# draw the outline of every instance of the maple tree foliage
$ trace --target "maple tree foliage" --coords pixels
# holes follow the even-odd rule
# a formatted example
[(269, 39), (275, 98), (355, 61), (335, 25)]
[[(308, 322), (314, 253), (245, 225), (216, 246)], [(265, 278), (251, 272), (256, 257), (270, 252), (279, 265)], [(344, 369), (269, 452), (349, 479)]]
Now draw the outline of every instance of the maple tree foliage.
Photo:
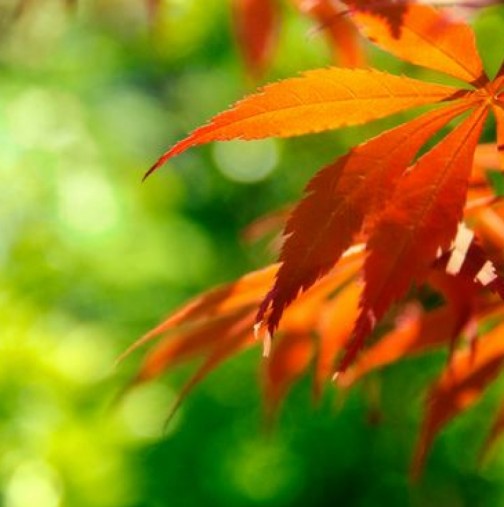
[(253, 75), (257, 77), (261, 75), (268, 64), (276, 39), (279, 21), (279, 6), (275, 0), (233, 0), (233, 16), (234, 14), (236, 36), (243, 54), (244, 61), (247, 67)]
[[(387, 19), (391, 32), (395, 37), (399, 34), (403, 16), (412, 0), (286, 0), (285, 4), (293, 6), (302, 14), (312, 19), (316, 23), (312, 33), (322, 33), (328, 41), (334, 61), (346, 67), (358, 67), (365, 65), (366, 59), (357, 30), (348, 15), (350, 12), (363, 11), (372, 12)], [(276, 48), (281, 21), (281, 0), (232, 0), (233, 14), (236, 38), (246, 67), (251, 75), (256, 78), (260, 78), (268, 66)], [(465, 16), (475, 9), (502, 1), (500, 0), (468, 0), (464, 1), (448, 0), (422, 0), (422, 3), (443, 6), (455, 16)]]
[[(420, 106), (432, 104), (432, 109), (355, 147), (317, 173), (307, 185), (305, 196), (292, 210), (286, 223), (279, 262), (193, 299), (132, 346), (125, 354), (156, 339), (134, 382), (140, 382), (156, 377), (174, 365), (199, 356), (203, 361), (182, 390), (175, 407), (200, 380), (225, 359), (257, 343), (256, 336), (262, 336), (265, 356), (263, 382), (268, 413), (273, 414), (293, 383), (313, 364), (314, 394), (318, 397), (325, 382), (331, 378), (342, 388), (348, 387), (370, 372), (408, 356), (447, 345), (450, 351), (450, 361), (430, 390), (413, 466), (418, 475), (433, 438), (450, 420), (475, 402), (504, 366), (504, 343), (501, 338), (504, 319), (504, 280), (499, 273), (504, 264), (504, 208), (485, 176), (486, 168), (503, 170), (504, 120), (504, 64), (492, 81), (485, 73), (470, 26), (429, 6), (403, 2), (393, 3), (347, 1), (348, 18), (367, 39), (401, 59), (448, 75), (461, 82), (460, 86), (435, 84), (372, 69), (338, 68), (317, 69), (270, 85), (243, 99), (198, 128), (162, 155), (145, 176), (191, 147), (214, 141), (289, 137), (368, 122)], [(490, 112), (497, 124), (497, 144), (478, 145), (483, 126)], [(441, 294), (445, 304), (434, 309), (424, 306), (419, 288), (426, 285)], [(424, 146), (436, 133), (455, 120), (459, 123), (430, 149), (417, 156)], [(504, 428), (502, 412), (497, 417), (486, 446), (493, 442)]]
[[(247, 69), (253, 77), (260, 77), (267, 68), (276, 46), (281, 20), (280, 0), (232, 0), (236, 38)], [(365, 60), (355, 26), (351, 23), (346, 15), (348, 7), (342, 3), (331, 0), (291, 0), (287, 3), (292, 5), (301, 13), (314, 20), (318, 31), (323, 32), (332, 50), (334, 60), (344, 66), (351, 67), (361, 66)]]

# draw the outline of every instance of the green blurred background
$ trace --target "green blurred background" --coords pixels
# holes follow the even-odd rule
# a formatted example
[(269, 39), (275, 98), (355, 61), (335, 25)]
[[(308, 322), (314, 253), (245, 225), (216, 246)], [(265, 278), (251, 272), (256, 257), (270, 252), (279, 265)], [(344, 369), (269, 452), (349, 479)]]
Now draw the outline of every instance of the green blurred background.
[[(306, 180), (321, 166), (351, 145), (400, 120), (400, 116), (370, 126), (284, 141), (216, 144), (190, 151), (141, 184), (143, 172), (170, 144), (251, 89), (233, 39), (228, 0), (164, 0), (155, 19), (149, 17), (143, 0), (78, 0), (76, 10), (61, 0), (31, 0), (21, 12), (16, 0), (0, 0), (0, 505), (7, 507), (220, 506), (340, 505), (345, 506), (504, 506), (504, 457), (498, 448), (484, 467), (477, 468), (477, 452), (501, 389), (495, 385), (478, 406), (456, 422), (438, 438), (420, 484), (408, 483), (409, 459), (418, 428), (425, 387), (445, 360), (444, 354), (410, 360), (378, 373), (350, 393), (338, 394), (329, 387), (319, 407), (311, 406), (308, 376), (289, 395), (273, 431), (264, 428), (258, 376), (260, 353), (257, 349), (227, 363), (196, 388), (164, 432), (163, 427), (167, 411), (190, 368), (181, 368), (114, 401), (140, 364), (141, 353), (114, 368), (114, 361), (120, 352), (190, 296), (273, 260), (264, 242), (251, 246), (240, 240), (244, 226), (263, 214), (298, 199)], [(330, 50), (309, 21), (285, 7), (279, 45), (266, 81), (292, 75), (301, 70), (330, 64)], [(502, 7), (486, 9), (475, 24), (488, 69), (496, 70), (504, 52)], [(425, 74), (370, 50), (375, 66), (420, 77)], [(485, 135), (491, 140), (492, 124)]]

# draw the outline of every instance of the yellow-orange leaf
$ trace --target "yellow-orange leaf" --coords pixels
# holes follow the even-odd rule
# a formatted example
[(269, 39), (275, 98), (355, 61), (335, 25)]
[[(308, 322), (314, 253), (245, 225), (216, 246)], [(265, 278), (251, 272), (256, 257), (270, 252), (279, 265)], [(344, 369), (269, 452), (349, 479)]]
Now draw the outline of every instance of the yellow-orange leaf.
[(218, 366), (228, 358), (239, 352), (251, 343), (250, 323), (247, 317), (236, 322), (236, 325), (228, 329), (228, 332), (220, 339), (215, 341), (215, 345), (207, 353), (203, 361), (193, 374), (185, 383), (173, 403), (167, 416), (167, 423), (169, 421), (183, 401), (193, 388)]
[(489, 206), (486, 206), (479, 210), (476, 215), (478, 230), (482, 237), (484, 239), (490, 242), (495, 247), (502, 252), (504, 249), (504, 220), (502, 216)]
[(454, 317), (452, 309), (448, 307), (442, 307), (427, 313), (416, 307), (411, 307), (402, 315), (395, 329), (384, 336), (375, 344), (364, 352), (356, 361), (354, 367), (338, 377), (338, 384), (347, 387), (354, 383), (375, 369), (381, 368), (411, 355), (418, 354), (439, 346), (449, 341), (454, 329)]
[(359, 0), (353, 14), (354, 20), (365, 36), (389, 52), (407, 61), (449, 74), (464, 81), (481, 86), (487, 79), (475, 44), (474, 33), (467, 24), (455, 22), (431, 7), (410, 2), (402, 2), (386, 7), (375, 7)]
[(313, 338), (309, 332), (302, 333), (292, 332), (287, 332), (277, 343), (264, 367), (264, 380), (265, 400), (267, 403), (268, 414), (271, 418), (277, 409), (280, 402), (285, 397), (293, 383), (305, 372), (312, 358), (314, 349)]
[(339, 266), (328, 276), (312, 287), (294, 302), (284, 316), (282, 323), (282, 330), (287, 330), (291, 332), (306, 332), (314, 329), (320, 316), (320, 312), (325, 300), (329, 299), (330, 295), (342, 285), (350, 281), (362, 267), (362, 260), (358, 259), (354, 262), (343, 266)]
[(343, 14), (342, 6), (337, 4), (331, 0), (293, 0), (299, 9), (315, 18), (320, 24), (319, 29), (325, 32), (331, 44), (334, 53), (335, 61), (339, 61), (342, 66), (349, 67), (358, 67), (363, 65), (365, 61), (364, 54), (358, 38), (358, 33), (354, 25)]
[(147, 355), (135, 381), (141, 382), (158, 376), (169, 368), (183, 361), (206, 354), (218, 348), (238, 334), (244, 332), (243, 337), (252, 337), (251, 319), (254, 306), (243, 308), (227, 316), (210, 319), (191, 328), (177, 330), (171, 335), (166, 337), (153, 348)]
[(248, 70), (255, 77), (260, 77), (267, 65), (269, 61), (276, 37), (279, 20), (278, 6), (276, 0), (233, 0), (233, 6), (236, 36)]
[(470, 181), (470, 184), (473, 190), (481, 190), (483, 194), (485, 190), (494, 194), (489, 184), (487, 173), (488, 170), (495, 170), (499, 169), (500, 165), (499, 155), (496, 143), (480, 143), (477, 147), (475, 152), (474, 163)]
[(413, 107), (459, 97), (465, 95), (455, 88), (423, 82), (374, 70), (329, 68), (310, 71), (300, 77), (288, 79), (265, 87), (258, 93), (239, 101), (230, 109), (216, 116), (206, 125), (197, 129), (165, 153), (147, 172), (146, 177), (169, 159), (181, 153), (192, 146), (210, 142), (237, 139), (249, 140), (270, 137), (288, 137), (369, 122)]
[(258, 304), (274, 279), (278, 265), (272, 265), (263, 269), (252, 272), (245, 275), (232, 283), (222, 285), (196, 297), (174, 312), (165, 320), (134, 343), (119, 357), (118, 361), (122, 360), (135, 350), (152, 340), (161, 336), (178, 327), (209, 319), (234, 313), (252, 304)]
[(336, 357), (344, 348), (350, 338), (354, 323), (358, 315), (358, 306), (359, 298), (362, 288), (361, 283), (353, 282), (344, 287), (333, 299), (320, 309), (320, 314), (316, 330), (319, 336), (319, 344), (317, 352), (314, 376), (314, 393), (317, 398), (322, 391), (323, 383), (331, 377), (334, 371)]
[(426, 415), (423, 423), (412, 466), (413, 474), (417, 477), (423, 467), (426, 455), (436, 435), (449, 421), (476, 402), (481, 396), (484, 390), (495, 378), (500, 371), (504, 363), (504, 342), (502, 338), (504, 331), (504, 324), (501, 324), (479, 340), (475, 351), (468, 349), (456, 353), (439, 380), (430, 391), (426, 406)]
[[(317, 351), (317, 371), (316, 378), (321, 379), (321, 375), (329, 374), (331, 370), (323, 366), (331, 360), (330, 355), (339, 351), (334, 348), (342, 347), (346, 329), (346, 336), (350, 336), (351, 326), (357, 313), (360, 284), (355, 283), (355, 275), (362, 265), (362, 259), (359, 254), (354, 260), (349, 260), (336, 268), (332, 273), (305, 293), (288, 309), (282, 322), (281, 331), (278, 341), (276, 340), (269, 358), (265, 366), (265, 393), (270, 416), (274, 413), (280, 402), (296, 379), (306, 371), (314, 352), (315, 329), (319, 332), (320, 344)], [(338, 292), (333, 299), (328, 299), (334, 291)], [(339, 321), (337, 327), (335, 318)], [(315, 385), (319, 382), (315, 379)]]
[[(233, 284), (225, 285), (195, 299), (176, 312), (137, 343), (130, 350), (153, 338), (162, 338), (147, 355), (134, 382), (138, 383), (156, 377), (175, 365), (195, 358), (206, 357), (209, 363), (200, 371), (208, 372), (239, 349), (254, 344), (253, 336), (254, 318), (257, 307), (266, 289), (266, 284), (270, 282), (277, 266), (273, 265), (268, 268), (248, 274)], [(326, 299), (343, 284), (348, 282), (362, 266), (362, 255), (357, 254), (348, 257), (321, 283), (306, 293), (290, 308), (282, 325), (282, 331), (288, 334), (310, 333), (318, 318), (320, 309)], [(197, 378), (202, 372), (195, 374)]]

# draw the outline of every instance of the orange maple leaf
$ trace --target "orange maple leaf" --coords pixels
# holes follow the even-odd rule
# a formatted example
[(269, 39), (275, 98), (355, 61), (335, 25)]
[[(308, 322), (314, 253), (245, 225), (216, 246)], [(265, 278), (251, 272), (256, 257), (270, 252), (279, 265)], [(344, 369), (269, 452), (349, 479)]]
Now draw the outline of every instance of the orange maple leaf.
[[(260, 78), (269, 65), (277, 42), (281, 15), (280, 0), (233, 0), (232, 5), (234, 28), (238, 45), (243, 57), (246, 68), (253, 78)], [(291, 0), (292, 4), (302, 13), (316, 20), (318, 25), (317, 29), (325, 33), (333, 51), (333, 60), (344, 66), (354, 67), (363, 65), (365, 59), (356, 28), (347, 16), (348, 8), (341, 4), (332, 0)]]
[[(317, 70), (267, 86), (218, 115), (163, 154), (145, 176), (190, 147), (217, 140), (256, 139), (272, 136), (286, 137), (364, 123), (422, 105), (433, 104), (437, 107), (360, 145), (319, 172), (308, 184), (305, 198), (295, 207), (288, 221), (279, 263), (194, 299), (133, 346), (161, 338), (145, 360), (136, 380), (141, 381), (158, 375), (175, 363), (202, 356), (201, 366), (183, 388), (178, 403), (198, 381), (229, 356), (254, 343), (252, 328), (266, 322), (264, 350), (272, 356), (265, 365), (264, 386), (270, 414), (274, 412), (294, 381), (315, 362), (314, 392), (319, 394), (323, 383), (333, 374), (335, 361), (344, 353), (338, 370), (343, 373), (353, 362), (355, 367), (339, 377), (340, 385), (349, 384), (371, 371), (411, 354), (449, 343), (454, 358), (432, 392), (414, 466), (418, 471), (437, 431), (476, 399), (499, 372), (504, 360), (497, 331), (487, 333), (476, 347), (477, 325), (489, 317), (504, 320), (504, 280), (497, 271), (504, 265), (502, 250), (504, 231), (503, 213), (481, 167), (504, 165), (504, 64), (493, 81), (485, 75), (470, 26), (447, 18), (428, 6), (404, 3), (378, 10), (375, 3), (348, 2), (353, 21), (370, 40), (402, 59), (444, 73), (464, 83), (459, 87), (428, 83), (375, 70), (329, 68)], [(419, 297), (403, 301), (410, 288), (427, 283), (445, 297), (445, 306), (432, 310), (423, 307)], [(497, 122), (497, 146), (477, 148), (483, 124), (491, 111)], [(457, 126), (431, 149), (416, 159), (419, 151), (434, 134), (463, 114)], [(377, 324), (381, 323), (380, 339), (354, 361)], [(471, 346), (453, 353), (456, 340), (464, 332)]]
[[(499, 374), (504, 364), (504, 342), (501, 337), (504, 330), (503, 322), (486, 334), (478, 343), (476, 351), (469, 349), (458, 351), (429, 393), (426, 406), (426, 415), (421, 430), (414, 457), (412, 467), (413, 476), (418, 476), (423, 466), (426, 455), (435, 435), (452, 419), (475, 403), (481, 396), (484, 390)], [(490, 440), (497, 436), (490, 433)], [(497, 427), (494, 432), (499, 432)], [(496, 425), (500, 424), (497, 419)]]
[[(400, 31), (390, 28), (390, 18), (371, 9), (353, 8), (353, 19), (367, 37), (393, 54), (414, 63), (447, 73), (471, 85), (472, 90), (428, 83), (372, 70), (330, 68), (310, 72), (299, 78), (289, 79), (266, 87), (259, 93), (244, 99), (180, 142), (162, 156), (150, 170), (148, 175), (169, 159), (192, 146), (216, 140), (239, 139), (257, 139), (270, 136), (289, 136), (366, 122), (423, 104), (449, 102), (445, 106), (389, 131), (355, 148), (348, 154), (323, 170), (308, 184), (306, 197), (294, 211), (286, 227), (287, 238), (280, 257), (281, 265), (272, 289), (261, 306), (257, 321), (266, 319), (270, 334), (275, 331), (285, 308), (304, 290), (329, 271), (363, 226), (369, 229), (368, 252), (364, 270), (365, 287), (361, 301), (361, 312), (355, 327), (353, 344), (342, 364), (342, 370), (348, 366), (374, 326), (414, 282), (421, 283), (438, 252), (448, 250), (462, 216), (474, 152), (488, 111), (493, 110), (502, 125), (502, 71), (492, 83), (486, 75), (475, 46), (473, 33), (467, 25), (450, 21), (431, 7), (401, 4)], [(407, 168), (422, 145), (444, 125), (468, 109), (472, 111), (468, 118), (412, 166)]]
[(326, 35), (331, 44), (334, 60), (338, 62), (345, 67), (356, 67), (363, 66), (365, 62), (364, 53), (361, 46), (356, 28), (347, 15), (347, 10), (344, 5), (332, 0), (291, 0), (301, 12), (305, 13), (314, 18), (319, 24), (318, 30), (323, 31)]
[[(160, 340), (147, 355), (139, 372), (133, 381), (133, 385), (156, 377), (171, 367), (194, 358), (203, 358), (201, 365), (185, 385), (171, 411), (170, 416), (195, 384), (227, 358), (257, 342), (254, 338), (254, 321), (257, 307), (274, 278), (278, 265), (272, 266), (247, 274), (235, 282), (221, 286), (193, 299), (130, 347), (118, 360), (122, 360), (138, 348), (154, 340)], [(356, 278), (362, 266), (362, 250), (349, 253), (325, 279), (304, 294), (287, 310), (279, 331), (279, 338), (273, 346), (273, 362), (269, 369), (269, 378), (274, 378), (278, 386), (265, 382), (269, 411), (271, 415), (288, 388), (302, 371), (296, 363), (298, 359), (284, 360), (283, 355), (297, 356), (285, 342), (293, 340), (306, 342), (304, 347), (311, 354), (314, 349), (312, 330), (317, 327), (327, 334), (325, 341), (332, 345), (321, 348), (318, 354), (320, 364), (316, 381), (318, 388), (331, 374), (333, 360), (349, 338), (352, 325), (358, 309)], [(329, 332), (334, 328), (326, 320), (326, 313), (336, 305), (344, 311), (339, 322), (338, 341)], [(308, 340), (313, 343), (308, 348)]]
[(271, 56), (272, 50), (275, 44), (280, 20), (279, 8), (277, 0), (233, 0), (232, 5), (235, 32), (237, 41), (242, 54), (246, 67), (255, 78), (260, 77), (269, 63)]

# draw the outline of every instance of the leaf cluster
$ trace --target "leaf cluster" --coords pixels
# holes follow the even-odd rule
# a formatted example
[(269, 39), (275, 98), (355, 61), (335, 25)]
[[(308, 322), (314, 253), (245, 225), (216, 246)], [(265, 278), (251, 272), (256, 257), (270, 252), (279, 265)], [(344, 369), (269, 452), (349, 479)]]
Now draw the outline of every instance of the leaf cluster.
[[(313, 364), (315, 396), (320, 394), (323, 383), (332, 378), (339, 388), (347, 388), (369, 372), (410, 355), (447, 345), (451, 353), (449, 362), (429, 391), (424, 418), (412, 470), (418, 474), (434, 437), (450, 420), (477, 401), (500, 372), (504, 362), (504, 280), (500, 274), (503, 265), (504, 223), (502, 206), (484, 170), (504, 168), (504, 64), (493, 79), (486, 75), (470, 26), (432, 7), (411, 2), (366, 2), (347, 0), (345, 16), (336, 17), (397, 58), (454, 77), (461, 86), (446, 86), (366, 68), (329, 68), (310, 71), (301, 76), (270, 84), (211, 119), (163, 154), (146, 176), (189, 148), (214, 141), (294, 136), (365, 123), (420, 106), (433, 105), (432, 109), (351, 149), (347, 154), (320, 170), (307, 185), (303, 199), (293, 208), (286, 223), (279, 263), (249, 274), (234, 282), (203, 294), (181, 308), (132, 347), (158, 339), (139, 372), (136, 382), (153, 378), (175, 364), (202, 356), (202, 364), (180, 393), (179, 402), (196, 383), (227, 358), (257, 343), (256, 336), (263, 336), (265, 396), (269, 413), (273, 413), (295, 380)], [(250, 41), (250, 65), (261, 67), (264, 35), (253, 26), (247, 28), (258, 37)], [(478, 145), (489, 114), (496, 120), (496, 145)], [(423, 286), (442, 295), (443, 305), (431, 309), (422, 298)], [(253, 9), (266, 2), (239, 2), (238, 14), (257, 22)], [(419, 156), (428, 141), (453, 121), (457, 125), (433, 147)], [(504, 428), (502, 410), (488, 439), (492, 442)], [(310, 2), (314, 14), (334, 6), (333, 2)], [(244, 39), (251, 39), (239, 22)]]

